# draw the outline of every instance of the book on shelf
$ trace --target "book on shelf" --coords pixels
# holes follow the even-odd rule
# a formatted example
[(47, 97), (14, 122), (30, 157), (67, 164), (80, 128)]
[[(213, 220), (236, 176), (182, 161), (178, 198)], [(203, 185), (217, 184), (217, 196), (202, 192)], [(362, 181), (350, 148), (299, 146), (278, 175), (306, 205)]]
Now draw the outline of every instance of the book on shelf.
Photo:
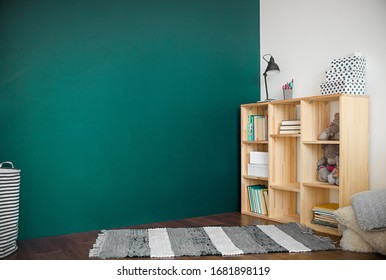
[(326, 217), (334, 217), (334, 214), (332, 213), (321, 211), (317, 210), (313, 210), (314, 214), (317, 215), (322, 215)]
[(338, 223), (334, 215), (334, 211), (338, 209), (340, 204), (336, 203), (324, 203), (326, 204), (322, 204), (314, 206), (312, 210), (314, 214), (313, 219), (310, 223), (336, 228), (338, 227)]
[(287, 125), (282, 125), (281, 127), (280, 125), (280, 130), (300, 130), (300, 125), (293, 125), (289, 126), (291, 125), (285, 126)]
[(282, 120), (281, 125), (285, 126), (290, 125), (300, 125), (301, 123), (302, 122), (298, 119), (294, 120)]
[(314, 219), (310, 222), (313, 224), (317, 224), (330, 227), (336, 228), (338, 227), (337, 223), (332, 223), (320, 220)]
[(264, 203), (264, 204), (267, 210), (266, 211), (268, 216), (268, 188), (266, 188), (262, 190), (263, 197)]
[(333, 212), (339, 208), (339, 204), (337, 203), (327, 203), (323, 204), (317, 205), (313, 207), (313, 210), (317, 210), (323, 212), (333, 214)]
[(337, 223), (336, 219), (332, 216), (328, 216), (317, 214), (316, 214), (313, 216), (315, 217), (313, 218), (318, 220), (332, 223), (337, 224)]
[(258, 116), (254, 116), (254, 140), (261, 141), (265, 141), (268, 139), (267, 136), (267, 124), (266, 126), (267, 121), (267, 117), (264, 115), (256, 115)]
[(279, 134), (300, 134), (301, 130), (300, 129), (300, 120), (282, 120), (281, 125), (279, 129)]
[(247, 140), (249, 141), (253, 141), (254, 133), (254, 129), (253, 131), (254, 126), (253, 115), (249, 115), (248, 117), (247, 130)]
[(248, 117), (247, 132), (247, 140), (250, 141), (267, 141), (268, 139), (268, 124), (267, 126), (268, 119), (266, 115), (249, 115)]
[(248, 186), (248, 193), (250, 205), (250, 211), (259, 214), (264, 215), (268, 215), (268, 200), (267, 202), (268, 194), (268, 190), (267, 186), (263, 185), (250, 185), (252, 186)]
[(301, 133), (300, 129), (298, 130), (281, 130), (280, 129), (279, 134), (284, 134), (289, 135), (293, 134), (297, 135), (295, 134), (299, 134)]

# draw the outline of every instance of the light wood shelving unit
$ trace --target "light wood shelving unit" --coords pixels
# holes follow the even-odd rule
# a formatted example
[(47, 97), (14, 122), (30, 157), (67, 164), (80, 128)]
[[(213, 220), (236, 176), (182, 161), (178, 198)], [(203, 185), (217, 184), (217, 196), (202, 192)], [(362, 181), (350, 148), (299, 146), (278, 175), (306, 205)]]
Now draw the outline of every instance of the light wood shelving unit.
[[(240, 106), (241, 120), (241, 213), (285, 223), (292, 221), (303, 224), (317, 231), (338, 235), (338, 230), (330, 227), (312, 224), (313, 214), (312, 208), (316, 205), (331, 202), (337, 202), (341, 208), (350, 204), (350, 196), (358, 192), (368, 190), (368, 95), (359, 95), (333, 94), (335, 95), (323, 95), (310, 97), (259, 103), (244, 104)], [(323, 156), (322, 145), (329, 144), (339, 145), (340, 157), (340, 186), (317, 181), (317, 173), (316, 162)], [(247, 187), (256, 184), (263, 184), (267, 186), (269, 195), (268, 208), (268, 215), (260, 215), (250, 211)], [(247, 141), (247, 129), (248, 116), (255, 114), (268, 115), (268, 141)], [(269, 161), (268, 178), (264, 178), (247, 175), (247, 165), (249, 161), (249, 155), (250, 151), (269, 151)], [(336, 111), (340, 113), (340, 141), (322, 141), (318, 140), (319, 133), (330, 124)], [(282, 120), (301, 119), (301, 135), (279, 135), (279, 128)]]

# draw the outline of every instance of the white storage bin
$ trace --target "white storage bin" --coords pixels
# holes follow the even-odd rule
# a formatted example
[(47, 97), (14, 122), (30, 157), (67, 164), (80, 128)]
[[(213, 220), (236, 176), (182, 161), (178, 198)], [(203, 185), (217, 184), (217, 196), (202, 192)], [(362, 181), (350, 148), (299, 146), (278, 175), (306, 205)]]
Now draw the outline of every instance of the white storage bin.
[(248, 173), (248, 175), (251, 176), (264, 177), (264, 178), (268, 177), (268, 165), (266, 164), (248, 164), (248, 169), (247, 167)]
[(251, 151), (253, 152), (250, 152), (250, 161), (248, 161), (252, 164), (268, 164), (268, 152), (255, 151)]
[(326, 82), (321, 84), (320, 88), (321, 94), (335, 94), (339, 93), (350, 94), (365, 94), (365, 81), (363, 80), (357, 80), (350, 79), (346, 80), (341, 80), (330, 82)]
[[(4, 162), (0, 164), (0, 258), (4, 258), (17, 250), (18, 223), (19, 213), (19, 200), (20, 178), (20, 170), (14, 168), (12, 162)], [(2, 165), (10, 165), (12, 168), (6, 168)]]
[(365, 86), (365, 78), (366, 58), (359, 53), (355, 53), (352, 55), (347, 57), (336, 59), (331, 62), (331, 70), (326, 71), (326, 81), (320, 85), (320, 92), (322, 95), (329, 94), (353, 94), (360, 95), (366, 93)]
[(360, 80), (364, 80), (365, 78), (365, 71), (352, 70), (346, 71), (342, 71), (328, 70), (330, 71), (326, 71), (326, 81), (328, 82), (340, 80), (347, 80), (351, 79)]
[(331, 63), (331, 67), (333, 70), (342, 71), (347, 71), (354, 70), (365, 71), (366, 65), (366, 57), (362, 56), (349, 56), (344, 58), (334, 59)]

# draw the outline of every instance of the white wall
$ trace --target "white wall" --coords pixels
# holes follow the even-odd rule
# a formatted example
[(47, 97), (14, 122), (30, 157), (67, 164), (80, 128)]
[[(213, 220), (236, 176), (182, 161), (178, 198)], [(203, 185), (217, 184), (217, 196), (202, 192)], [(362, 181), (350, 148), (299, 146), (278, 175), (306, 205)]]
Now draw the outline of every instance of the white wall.
[[(260, 0), (260, 45), (261, 57), (267, 53), (272, 54), (280, 68), (281, 72), (273, 76), (268, 76), (269, 98), (282, 99), (281, 86), (294, 78), (294, 97), (302, 97), (320, 94), (319, 86), (325, 79), (325, 71), (329, 69), (332, 59), (344, 57), (354, 52), (361, 52), (367, 58), (366, 77), (366, 91), (370, 98), (370, 112), (369, 137), (370, 141), (369, 156), (370, 189), (386, 188), (386, 44), (386, 0)], [(265, 99), (265, 89), (263, 76), (261, 82), (261, 100)], [(261, 59), (261, 73), (263, 73), (267, 65), (265, 61)]]

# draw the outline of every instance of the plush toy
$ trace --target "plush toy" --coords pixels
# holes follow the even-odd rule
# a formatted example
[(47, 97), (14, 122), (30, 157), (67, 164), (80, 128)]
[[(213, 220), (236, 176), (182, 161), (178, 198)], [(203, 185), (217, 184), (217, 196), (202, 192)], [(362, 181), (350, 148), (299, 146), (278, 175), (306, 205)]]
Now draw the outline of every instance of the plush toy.
[(320, 159), (317, 164), (318, 176), (318, 181), (325, 182), (329, 181), (328, 180), (328, 176), (330, 173), (330, 172), (326, 163), (326, 161), (323, 157), (323, 159)]
[(334, 118), (334, 119), (330, 124), (328, 128), (323, 129), (319, 136), (319, 140), (339, 140), (339, 113), (335, 113)]
[(327, 178), (330, 185), (331, 184), (339, 185), (339, 156), (337, 156), (335, 162), (336, 160), (336, 166), (333, 171), (329, 174)]
[[(318, 180), (324, 182), (329, 182), (329, 176), (337, 167), (339, 164), (339, 145), (329, 144), (325, 145), (322, 145), (323, 153), (324, 153), (324, 157), (318, 160), (317, 164), (318, 176)], [(335, 176), (337, 171), (335, 171), (335, 173), (331, 176)], [(336, 181), (334, 181), (333, 184), (336, 184)], [(335, 177), (331, 177), (330, 179), (332, 183), (331, 179)]]

